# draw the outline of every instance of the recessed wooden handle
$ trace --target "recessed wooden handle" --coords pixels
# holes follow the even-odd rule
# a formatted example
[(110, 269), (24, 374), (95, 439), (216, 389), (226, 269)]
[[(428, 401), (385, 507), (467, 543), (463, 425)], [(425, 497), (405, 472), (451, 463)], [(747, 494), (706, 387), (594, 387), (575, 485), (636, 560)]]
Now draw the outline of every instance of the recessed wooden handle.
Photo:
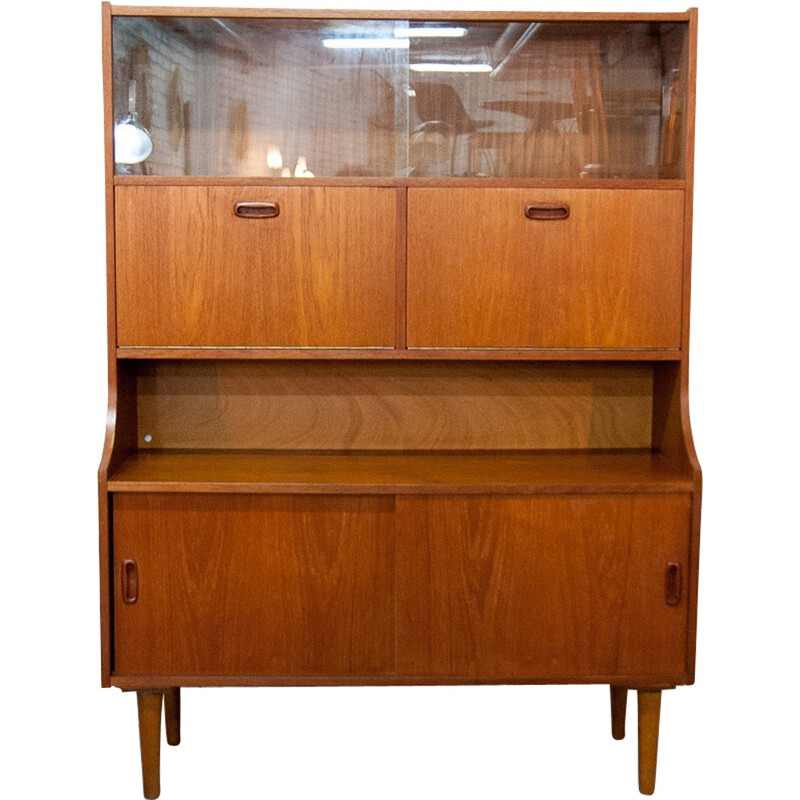
[(137, 603), (139, 586), (138, 573), (138, 566), (136, 561), (132, 559), (125, 559), (122, 563), (122, 598), (125, 604), (130, 604)]
[(236, 216), (249, 219), (265, 219), (278, 217), (280, 213), (280, 208), (278, 203), (272, 202), (240, 202), (236, 204), (234, 209)]
[(555, 220), (566, 220), (570, 215), (570, 210), (569, 205), (561, 203), (529, 203), (525, 205), (525, 216), (527, 219), (544, 221)]
[(676, 606), (680, 604), (682, 597), (682, 572), (680, 563), (676, 562), (668, 562), (665, 575), (665, 598), (667, 605)]

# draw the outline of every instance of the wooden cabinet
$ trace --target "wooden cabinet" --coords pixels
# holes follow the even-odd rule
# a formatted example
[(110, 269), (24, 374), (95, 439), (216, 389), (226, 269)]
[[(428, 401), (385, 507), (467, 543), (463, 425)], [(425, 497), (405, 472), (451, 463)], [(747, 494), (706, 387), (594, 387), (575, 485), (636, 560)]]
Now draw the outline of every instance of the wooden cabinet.
[(145, 796), (158, 797), (162, 702), (170, 744), (180, 741), (180, 687), (504, 683), (609, 684), (613, 736), (623, 737), (627, 690), (639, 693), (640, 790), (653, 792), (661, 691), (694, 682), (701, 478), (687, 411), (696, 13), (602, 14), (348, 12), (114, 8), (104, 4), (110, 414), (99, 476), (103, 685), (137, 691)]

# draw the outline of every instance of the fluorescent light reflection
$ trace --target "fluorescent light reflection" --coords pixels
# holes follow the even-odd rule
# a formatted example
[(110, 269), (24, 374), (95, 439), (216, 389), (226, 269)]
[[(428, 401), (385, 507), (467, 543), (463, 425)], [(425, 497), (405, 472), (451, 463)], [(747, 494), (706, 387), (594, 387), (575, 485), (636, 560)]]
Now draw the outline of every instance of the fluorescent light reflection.
[(409, 49), (410, 43), (409, 38), (363, 38), (337, 38), (323, 39), (322, 42), (325, 47), (331, 49)]
[(399, 28), (395, 29), (394, 36), (405, 38), (411, 37), (430, 38), (458, 38), (466, 35), (468, 29), (461, 27), (424, 27), (420, 28)]
[(493, 68), (491, 64), (481, 63), (418, 63), (409, 65), (409, 69), (414, 72), (421, 73), (484, 73), (491, 72)]

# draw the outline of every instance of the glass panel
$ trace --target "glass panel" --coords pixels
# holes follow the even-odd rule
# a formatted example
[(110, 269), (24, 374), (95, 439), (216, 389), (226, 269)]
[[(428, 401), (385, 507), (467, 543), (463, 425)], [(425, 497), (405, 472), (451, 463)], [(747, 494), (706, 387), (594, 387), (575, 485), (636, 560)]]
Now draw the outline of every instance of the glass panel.
[(114, 21), (114, 90), (117, 173), (124, 174), (234, 176), (486, 176), (504, 178), (682, 178), (685, 104), (686, 24), (676, 23), (629, 23), (411, 22), (400, 20), (291, 20), (117, 17)]
[[(114, 96), (116, 127), (115, 134), (117, 174), (234, 176), (390, 176), (403, 173), (407, 165), (407, 47), (397, 46), (393, 21), (329, 21), (119, 17), (114, 20)], [(140, 163), (118, 163), (132, 160), (123, 150), (126, 141), (136, 139), (130, 109), (153, 138), (153, 154)], [(336, 47), (346, 37), (373, 40), (370, 48)], [(131, 84), (135, 89), (132, 109), (128, 105)]]
[[(638, 23), (535, 23), (470, 23), (461, 37), (437, 38), (418, 34), (410, 36), (411, 108), (410, 155), (412, 174), (552, 178), (600, 177), (637, 178), (680, 177), (682, 173), (681, 126), (685, 102), (682, 77), (685, 25)], [(426, 33), (436, 29), (437, 24), (417, 24)]]

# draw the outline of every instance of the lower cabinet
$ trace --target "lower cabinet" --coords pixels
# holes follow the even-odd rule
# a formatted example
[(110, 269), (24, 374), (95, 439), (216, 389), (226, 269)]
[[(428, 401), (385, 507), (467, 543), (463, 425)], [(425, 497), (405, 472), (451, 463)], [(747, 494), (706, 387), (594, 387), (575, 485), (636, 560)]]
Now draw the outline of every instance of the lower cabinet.
[(115, 626), (114, 670), (117, 675), (189, 676), (244, 675), (348, 676), (482, 680), (580, 680), (605, 682), (626, 677), (655, 684), (686, 683), (689, 498), (688, 494), (576, 496), (377, 495), (373, 496), (164, 494), (118, 494), (114, 496)]

